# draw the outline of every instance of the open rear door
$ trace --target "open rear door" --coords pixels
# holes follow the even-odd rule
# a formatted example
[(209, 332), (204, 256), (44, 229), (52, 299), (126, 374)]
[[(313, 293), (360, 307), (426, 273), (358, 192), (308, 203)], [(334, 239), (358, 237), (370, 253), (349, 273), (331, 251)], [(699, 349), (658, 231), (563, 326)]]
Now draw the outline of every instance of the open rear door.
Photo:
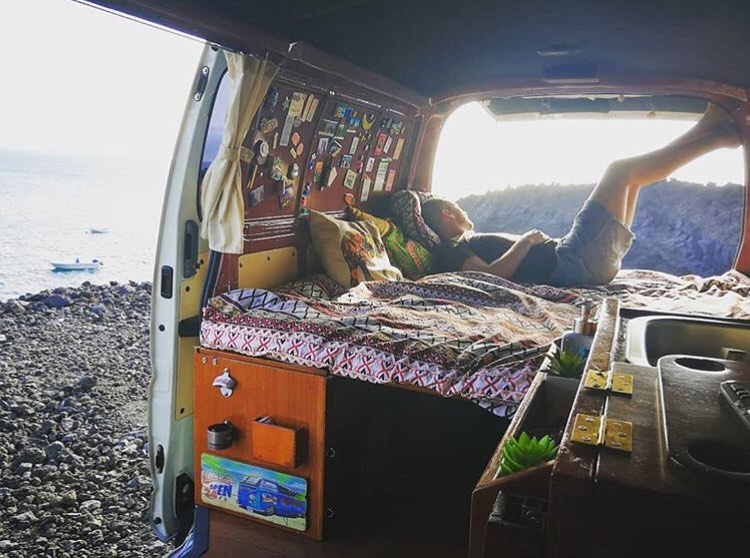
[(219, 144), (214, 145), (216, 120), (223, 125), (223, 116), (211, 119), (215, 103), (220, 113), (219, 87), (226, 70), (226, 62), (223, 51), (207, 44), (202, 54), (185, 111), (174, 154), (164, 201), (155, 267), (151, 328), (151, 360), (153, 375), (149, 395), (149, 446), (153, 488), (151, 507), (152, 526), (157, 536), (164, 541), (186, 533), (193, 521), (193, 372), (192, 355), (194, 346), (198, 345), (199, 314), (201, 293), (208, 265), (208, 245), (199, 235), (200, 214), (198, 189), (205, 157)]

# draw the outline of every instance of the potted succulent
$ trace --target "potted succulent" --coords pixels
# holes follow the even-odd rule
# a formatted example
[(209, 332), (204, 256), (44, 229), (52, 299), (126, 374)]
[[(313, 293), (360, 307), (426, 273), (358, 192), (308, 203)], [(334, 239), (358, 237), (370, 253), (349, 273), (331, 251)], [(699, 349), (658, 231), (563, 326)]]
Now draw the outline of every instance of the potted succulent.
[(522, 432), (518, 439), (511, 437), (505, 442), (500, 469), (500, 475), (509, 475), (541, 464), (554, 459), (558, 449), (558, 447), (551, 438), (547, 435), (538, 440), (536, 437), (530, 437), (526, 432)]

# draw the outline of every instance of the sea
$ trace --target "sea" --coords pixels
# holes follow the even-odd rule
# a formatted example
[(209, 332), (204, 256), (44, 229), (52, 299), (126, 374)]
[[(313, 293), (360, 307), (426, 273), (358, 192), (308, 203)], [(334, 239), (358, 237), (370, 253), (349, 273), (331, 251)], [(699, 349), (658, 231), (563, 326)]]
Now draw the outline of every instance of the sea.
[[(170, 160), (141, 161), (136, 164), (96, 157), (70, 157), (0, 150), (0, 301), (61, 286), (72, 287), (87, 281), (96, 284), (133, 281), (152, 281), (154, 272), (154, 263), (161, 211)], [(94, 259), (102, 261), (104, 266), (94, 271), (54, 271), (51, 262), (88, 262)], [(89, 229), (107, 229), (107, 233), (95, 234)]]

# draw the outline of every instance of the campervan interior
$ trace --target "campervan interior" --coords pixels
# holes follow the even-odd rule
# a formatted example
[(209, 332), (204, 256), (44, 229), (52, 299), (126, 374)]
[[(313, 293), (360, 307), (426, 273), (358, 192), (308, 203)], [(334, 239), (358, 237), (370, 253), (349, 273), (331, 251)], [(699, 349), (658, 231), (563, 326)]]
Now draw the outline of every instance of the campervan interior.
[[(317, 1), (309, 3), (101, 0), (94, 3), (207, 41), (187, 104), (165, 198), (154, 282), (149, 444), (154, 488), (150, 517), (157, 537), (182, 545), (177, 556), (334, 556), (675, 556), (724, 548), (738, 550), (750, 521), (750, 362), (744, 359), (750, 347), (750, 220), (746, 213), (733, 269), (714, 278), (680, 278), (636, 270), (623, 271), (609, 286), (563, 289), (512, 282), (479, 272), (439, 274), (432, 254), (441, 241), (421, 217), (421, 206), (430, 199), (436, 150), (446, 121), (457, 108), (476, 100), (497, 118), (669, 115), (697, 119), (711, 102), (729, 114), (744, 145), (750, 136), (747, 10), (740, 1), (698, 7), (668, 0), (613, 6), (587, 0), (570, 7), (547, 1), (490, 3)], [(562, 358), (561, 339), (579, 317), (583, 301), (593, 306), (574, 331), (589, 347), (577, 364)], [(483, 161), (490, 174), (498, 161)]]

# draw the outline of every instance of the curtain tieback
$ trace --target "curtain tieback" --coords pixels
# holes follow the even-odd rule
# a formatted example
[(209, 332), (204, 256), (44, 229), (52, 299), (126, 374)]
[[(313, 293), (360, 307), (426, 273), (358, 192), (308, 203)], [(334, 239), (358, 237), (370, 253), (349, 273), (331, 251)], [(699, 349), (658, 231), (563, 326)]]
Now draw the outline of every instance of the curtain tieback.
[(242, 161), (248, 163), (252, 160), (252, 154), (250, 150), (244, 146), (236, 147), (231, 147), (222, 143), (218, 154), (216, 158), (222, 158), (231, 162), (237, 162)]

